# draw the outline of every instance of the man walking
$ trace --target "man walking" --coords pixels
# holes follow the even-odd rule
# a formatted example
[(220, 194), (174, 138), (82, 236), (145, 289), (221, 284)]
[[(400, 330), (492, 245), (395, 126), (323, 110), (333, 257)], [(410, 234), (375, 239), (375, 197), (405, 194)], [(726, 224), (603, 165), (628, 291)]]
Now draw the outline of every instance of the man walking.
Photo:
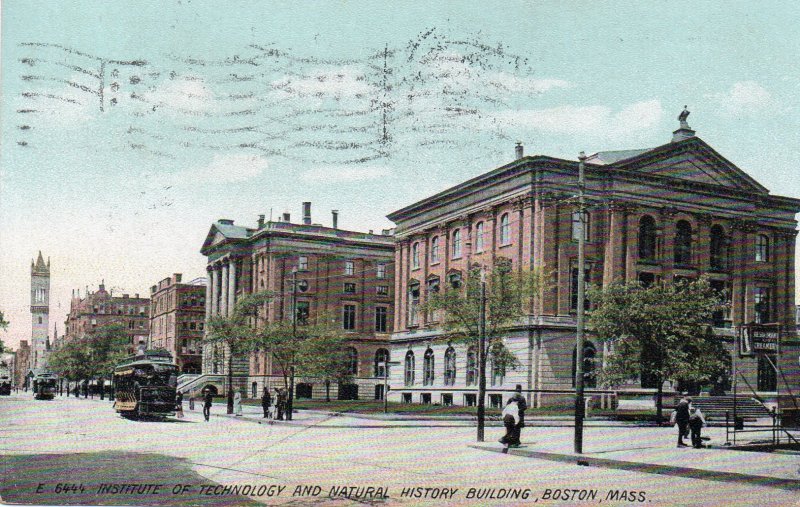
[(515, 392), (508, 401), (516, 403), (518, 408), (519, 418), (514, 428), (514, 432), (510, 442), (509, 443), (511, 447), (519, 447), (521, 444), (520, 438), (521, 434), (521, 429), (525, 427), (524, 420), (524, 413), (527, 408), (527, 404), (525, 399), (521, 392), (523, 387), (519, 383), (515, 387)]
[(271, 405), (271, 398), (268, 387), (264, 386), (261, 402), (263, 411), (263, 418), (269, 418), (269, 409)]
[(212, 406), (213, 398), (212, 394), (210, 390), (205, 391), (204, 399), (203, 414), (206, 421), (208, 422), (210, 418), (210, 411)]
[(683, 438), (688, 435), (688, 428), (690, 415), (689, 406), (691, 400), (687, 398), (682, 398), (679, 402), (675, 410), (675, 421), (677, 424), (679, 432), (677, 447), (688, 447), (688, 445), (683, 442)]

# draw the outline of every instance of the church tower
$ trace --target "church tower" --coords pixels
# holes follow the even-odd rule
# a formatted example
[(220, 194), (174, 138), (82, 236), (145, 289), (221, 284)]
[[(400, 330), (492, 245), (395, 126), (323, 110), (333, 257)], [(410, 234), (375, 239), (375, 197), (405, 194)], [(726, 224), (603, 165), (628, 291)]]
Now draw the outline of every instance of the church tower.
[(46, 265), (40, 250), (36, 262), (31, 262), (31, 300), (32, 328), (31, 341), (30, 364), (32, 369), (45, 368), (49, 335), (49, 307), (50, 285), (50, 264), (49, 257)]

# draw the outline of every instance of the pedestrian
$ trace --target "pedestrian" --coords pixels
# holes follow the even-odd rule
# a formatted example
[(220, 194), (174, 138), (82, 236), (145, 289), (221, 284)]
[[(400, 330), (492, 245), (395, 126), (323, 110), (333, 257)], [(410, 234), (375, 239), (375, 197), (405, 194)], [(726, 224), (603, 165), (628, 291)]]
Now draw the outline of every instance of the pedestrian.
[(521, 444), (518, 438), (517, 428), (520, 421), (520, 412), (518, 403), (512, 398), (508, 400), (502, 412), (503, 422), (507, 433), (498, 441), (508, 447), (517, 447)]
[(213, 398), (212, 394), (210, 390), (205, 391), (204, 399), (203, 414), (206, 421), (208, 422), (210, 417), (210, 411), (212, 406)]
[(682, 398), (679, 402), (674, 412), (674, 419), (679, 431), (677, 447), (686, 447), (689, 446), (682, 441), (684, 437), (688, 436), (688, 427), (690, 414), (689, 410), (690, 398)]
[(181, 419), (184, 418), (184, 414), (182, 405), (183, 401), (183, 394), (181, 391), (177, 391), (176, 395), (176, 399), (175, 401), (176, 405), (175, 409), (177, 418)]
[(527, 408), (527, 404), (522, 392), (522, 386), (518, 383), (515, 387), (515, 392), (509, 400), (509, 401), (513, 401), (518, 405), (519, 419), (515, 429), (514, 439), (515, 446), (519, 446), (521, 443), (520, 439), (521, 435), (521, 429), (525, 427), (524, 417), (524, 413)]
[(236, 391), (234, 395), (234, 412), (236, 416), (241, 416), (242, 414), (242, 403), (241, 405), (242, 397), (240, 391)]
[(286, 406), (286, 397), (283, 389), (276, 389), (277, 392), (276, 397), (276, 420), (284, 420), (284, 413)]
[(691, 436), (692, 446), (695, 448), (703, 448), (701, 433), (702, 428), (705, 424), (705, 419), (700, 409), (696, 407), (691, 407), (690, 410), (689, 423), (689, 427), (691, 431)]
[(269, 410), (271, 403), (271, 398), (268, 387), (264, 386), (263, 392), (261, 400), (263, 412), (263, 418), (269, 418)]
[(195, 406), (195, 400), (193, 396), (190, 396), (189, 401), (189, 408), (192, 412), (194, 410)]

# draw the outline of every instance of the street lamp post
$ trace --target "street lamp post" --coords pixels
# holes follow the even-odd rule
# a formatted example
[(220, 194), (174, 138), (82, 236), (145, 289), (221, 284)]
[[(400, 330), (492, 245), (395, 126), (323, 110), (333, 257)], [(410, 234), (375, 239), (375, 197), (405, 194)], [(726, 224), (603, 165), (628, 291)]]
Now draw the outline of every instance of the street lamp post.
[[(297, 285), (297, 281), (296, 281), (298, 269), (295, 266), (292, 270), (292, 339), (294, 343), (296, 341), (297, 321), (297, 312), (296, 303), (297, 299), (296, 295)], [(290, 376), (289, 391), (287, 399), (287, 420), (292, 420), (294, 390), (295, 372), (295, 367), (293, 363), (290, 367)]]
[(478, 359), (479, 367), (479, 384), (477, 406), (477, 442), (484, 442), (485, 410), (486, 382), (486, 291), (485, 270), (481, 269), (480, 305), (479, 328), (479, 344), (478, 351), (479, 355)]
[(583, 425), (585, 412), (584, 389), (584, 371), (583, 365), (585, 301), (585, 232), (585, 205), (584, 201), (585, 185), (585, 165), (586, 155), (582, 151), (579, 156), (578, 175), (578, 219), (577, 223), (578, 247), (577, 299), (576, 346), (576, 364), (575, 383), (576, 387), (575, 408), (575, 422), (574, 451), (578, 454), (582, 454), (583, 444)]
[(384, 410), (384, 414), (388, 413), (388, 389), (389, 365), (398, 365), (401, 363), (397, 361), (387, 361), (381, 362), (377, 364), (383, 367), (384, 371), (384, 387), (383, 392)]

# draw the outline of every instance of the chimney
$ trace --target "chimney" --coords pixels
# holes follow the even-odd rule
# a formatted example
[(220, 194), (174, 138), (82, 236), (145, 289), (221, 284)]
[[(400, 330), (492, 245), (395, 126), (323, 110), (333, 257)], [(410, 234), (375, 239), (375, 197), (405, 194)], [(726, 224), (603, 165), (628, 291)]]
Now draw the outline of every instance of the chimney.
[(332, 210), (332, 228), (334, 229), (338, 229), (338, 217), (339, 211), (337, 210)]
[(174, 279), (174, 283), (180, 283), (182, 279), (182, 274), (180, 273), (174, 273), (173, 275)]
[(258, 216), (258, 229), (260, 229), (264, 227), (265, 217), (265, 216), (266, 215), (262, 214)]
[(523, 147), (522, 142), (518, 141), (515, 147), (515, 151), (516, 159), (520, 159), (523, 158), (524, 151)]
[(307, 225), (311, 225), (311, 202), (304, 202), (302, 203), (303, 209), (303, 224)]
[(135, 293), (134, 296), (134, 298), (139, 299), (139, 293)]
[(234, 224), (234, 220), (230, 219), (220, 219), (217, 221), (221, 224), (226, 225), (232, 225)]
[(284, 212), (283, 215), (283, 222), (289, 223), (290, 221), (290, 213), (286, 212)]

